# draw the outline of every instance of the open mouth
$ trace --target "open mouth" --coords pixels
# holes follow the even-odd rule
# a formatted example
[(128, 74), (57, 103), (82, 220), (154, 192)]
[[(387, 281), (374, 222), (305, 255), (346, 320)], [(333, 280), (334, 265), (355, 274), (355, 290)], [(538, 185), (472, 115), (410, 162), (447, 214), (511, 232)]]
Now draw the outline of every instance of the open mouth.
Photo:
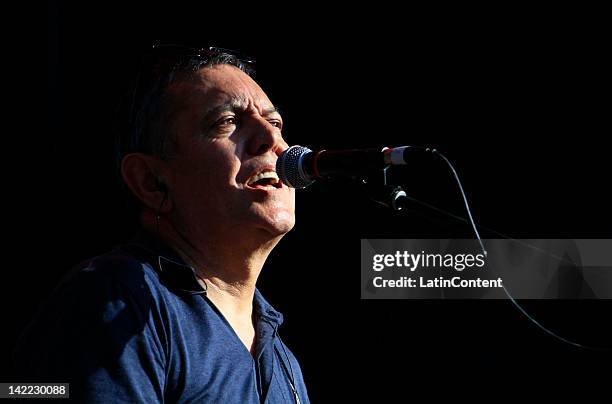
[(261, 172), (250, 177), (247, 182), (247, 186), (254, 188), (261, 189), (268, 189), (270, 190), (282, 188), (282, 184), (276, 172), (267, 170)]

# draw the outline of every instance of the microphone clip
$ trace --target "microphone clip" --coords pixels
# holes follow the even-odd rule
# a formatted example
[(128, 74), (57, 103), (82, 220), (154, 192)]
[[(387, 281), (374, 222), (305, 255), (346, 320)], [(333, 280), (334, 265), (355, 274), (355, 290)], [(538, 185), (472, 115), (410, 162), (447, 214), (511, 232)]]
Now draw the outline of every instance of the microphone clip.
[(391, 167), (387, 166), (382, 170), (381, 177), (382, 181), (372, 181), (368, 178), (362, 179), (361, 182), (364, 186), (369, 198), (375, 202), (396, 211), (400, 211), (407, 207), (408, 199), (406, 192), (401, 186), (389, 184), (388, 169)]

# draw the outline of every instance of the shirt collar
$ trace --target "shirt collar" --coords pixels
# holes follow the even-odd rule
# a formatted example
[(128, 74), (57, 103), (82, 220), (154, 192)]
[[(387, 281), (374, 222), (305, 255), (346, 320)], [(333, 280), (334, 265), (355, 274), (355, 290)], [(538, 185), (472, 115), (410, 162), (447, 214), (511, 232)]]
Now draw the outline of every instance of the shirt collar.
[[(156, 270), (160, 277), (160, 281), (169, 289), (179, 293), (192, 295), (199, 294), (205, 295), (206, 292), (197, 280), (194, 268), (186, 264), (180, 256), (158, 238), (149, 232), (141, 229), (122, 249), (146, 261)], [(274, 328), (280, 326), (283, 322), (283, 315), (274, 308), (263, 296), (256, 287), (254, 297), (253, 306), (255, 313), (263, 319), (269, 321)]]
[(141, 230), (124, 246), (121, 249), (149, 263), (158, 274), (162, 283), (169, 289), (178, 293), (194, 295), (195, 294), (205, 294), (205, 291), (198, 282), (196, 278), (194, 269), (185, 263), (183, 259), (173, 250), (159, 239), (147, 231)]
[(273, 326), (275, 328), (279, 326), (283, 323), (283, 315), (269, 304), (257, 288), (256, 287), (254, 298), (254, 309), (257, 315), (269, 321)]

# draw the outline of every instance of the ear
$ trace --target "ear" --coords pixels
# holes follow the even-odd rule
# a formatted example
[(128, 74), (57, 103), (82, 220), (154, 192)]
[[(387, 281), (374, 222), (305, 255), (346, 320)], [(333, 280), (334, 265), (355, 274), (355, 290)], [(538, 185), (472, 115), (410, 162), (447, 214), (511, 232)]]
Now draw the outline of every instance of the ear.
[(121, 171), (123, 179), (134, 195), (138, 199), (146, 206), (156, 211), (161, 208), (161, 213), (166, 213), (170, 211), (171, 207), (171, 202), (168, 196), (168, 190), (165, 186), (160, 187), (160, 178), (159, 173), (162, 162), (156, 157), (140, 153), (132, 153), (125, 156), (122, 161), (121, 167)]

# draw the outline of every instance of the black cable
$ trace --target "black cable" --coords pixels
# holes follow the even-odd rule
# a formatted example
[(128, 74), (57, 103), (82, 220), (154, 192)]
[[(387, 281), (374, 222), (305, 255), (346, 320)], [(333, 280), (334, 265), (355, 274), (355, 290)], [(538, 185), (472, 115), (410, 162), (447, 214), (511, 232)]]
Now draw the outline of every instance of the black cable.
[[(598, 351), (610, 351), (611, 349), (607, 347), (597, 347), (584, 345), (563, 337), (547, 328), (530, 315), (516, 300), (509, 292), (502, 283), (502, 288), (515, 307), (528, 319), (540, 329), (546, 333), (563, 342), (579, 348)], [(435, 149), (416, 147), (438, 156), (443, 159), (450, 169), (461, 193), (468, 216), (473, 229), (485, 257), (487, 256), (487, 252), (483, 244), (474, 221), (471, 214), (469, 204), (461, 183), (460, 179), (455, 169), (450, 161), (445, 156)], [(411, 197), (406, 198), (419, 203), (424, 206), (434, 209), (438, 212), (462, 221), (468, 222), (468, 220), (436, 207), (417, 200)], [(544, 253), (552, 257), (565, 261), (565, 259), (553, 255), (534, 246), (530, 246), (527, 242), (523, 244), (539, 250)], [(486, 229), (506, 239), (519, 241), (493, 230)]]

